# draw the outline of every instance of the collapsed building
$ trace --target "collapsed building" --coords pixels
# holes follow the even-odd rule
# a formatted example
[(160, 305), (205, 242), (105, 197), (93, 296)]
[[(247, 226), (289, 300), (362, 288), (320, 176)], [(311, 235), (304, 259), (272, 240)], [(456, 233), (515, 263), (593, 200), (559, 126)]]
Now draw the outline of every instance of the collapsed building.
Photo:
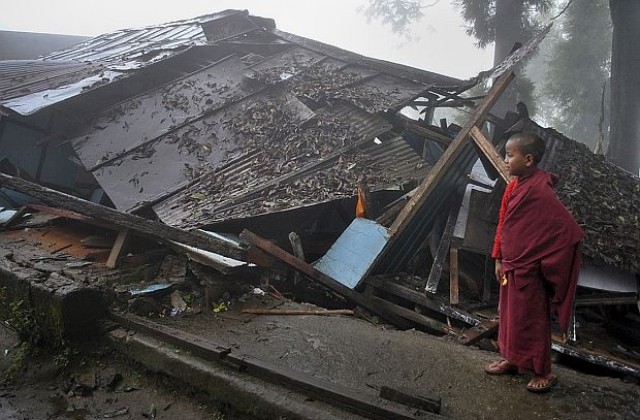
[[(102, 35), (37, 60), (0, 61), (0, 110), (1, 198), (4, 208), (4, 276), (17, 290), (28, 275), (15, 276), (16, 266), (37, 270), (41, 292), (58, 294), (62, 314), (73, 306), (85, 306), (92, 315), (69, 321), (68, 330), (81, 329), (98, 318), (105, 287), (117, 290), (136, 277), (138, 294), (172, 289), (171, 281), (193, 274), (207, 287), (207, 311), (239, 280), (260, 278), (264, 287), (277, 278), (305, 278), (303, 285), (320, 288), (347, 305), (361, 308), (400, 328), (420, 328), (433, 333), (458, 335), (468, 345), (496, 332), (495, 313), (488, 315), (496, 297), (489, 253), (506, 173), (498, 153), (509, 132), (535, 130), (546, 140), (548, 152), (542, 166), (562, 176), (558, 194), (587, 232), (578, 306), (624, 306), (625, 321), (637, 329), (640, 181), (580, 144), (532, 121), (525, 114), (491, 115), (489, 110), (514, 77), (511, 67), (539, 43), (544, 33), (514, 53), (504, 65), (466, 81), (362, 56), (276, 29), (274, 20), (250, 15), (247, 11), (229, 10), (189, 20)], [(622, 355), (555, 341), (554, 350), (639, 377), (640, 364)], [(432, 123), (436, 108), (470, 108), (467, 124)], [(492, 88), (479, 98), (465, 93), (488, 78), (495, 78)], [(29, 243), (44, 247), (50, 256), (34, 256), (21, 249)], [(366, 218), (355, 218), (354, 207), (364, 201)], [(88, 252), (88, 241), (107, 243)], [(480, 129), (492, 126), (492, 141)], [(138, 287), (142, 268), (147, 285)]]

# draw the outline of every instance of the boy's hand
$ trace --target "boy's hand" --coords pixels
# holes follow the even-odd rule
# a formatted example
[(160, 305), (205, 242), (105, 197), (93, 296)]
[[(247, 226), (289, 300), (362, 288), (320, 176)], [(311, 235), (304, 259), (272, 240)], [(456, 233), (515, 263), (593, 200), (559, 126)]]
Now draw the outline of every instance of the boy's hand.
[(497, 280), (499, 284), (502, 284), (504, 275), (502, 267), (502, 263), (501, 259), (496, 259), (495, 262), (495, 270), (496, 280)]

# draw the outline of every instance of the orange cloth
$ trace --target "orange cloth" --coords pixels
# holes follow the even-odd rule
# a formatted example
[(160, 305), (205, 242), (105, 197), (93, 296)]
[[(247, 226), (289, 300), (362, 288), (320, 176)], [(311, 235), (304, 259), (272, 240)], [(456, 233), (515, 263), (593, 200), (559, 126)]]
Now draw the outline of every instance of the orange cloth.
[(364, 192), (362, 189), (360, 185), (358, 185), (358, 197), (355, 210), (355, 216), (358, 218), (362, 218), (366, 217), (366, 200)]

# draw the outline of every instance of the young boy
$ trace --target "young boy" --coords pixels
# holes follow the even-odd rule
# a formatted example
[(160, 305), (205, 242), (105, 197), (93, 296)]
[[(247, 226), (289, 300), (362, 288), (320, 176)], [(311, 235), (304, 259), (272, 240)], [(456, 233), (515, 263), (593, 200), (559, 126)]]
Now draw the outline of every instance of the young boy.
[(559, 200), (553, 188), (558, 178), (537, 167), (544, 153), (545, 143), (535, 133), (520, 133), (512, 136), (506, 144), (505, 164), (513, 178), (508, 184), (503, 197), (492, 256), (495, 260), (495, 273), (500, 286), (499, 309), (500, 321), (498, 339), (500, 353), (505, 358), (485, 366), (485, 371), (490, 374), (524, 373), (529, 371), (535, 375), (528, 384), (527, 389), (533, 392), (546, 392), (556, 384), (558, 378), (551, 373), (551, 310), (557, 311), (558, 322), (564, 333), (568, 331), (580, 264), (580, 244), (584, 236), (583, 231), (569, 212)]

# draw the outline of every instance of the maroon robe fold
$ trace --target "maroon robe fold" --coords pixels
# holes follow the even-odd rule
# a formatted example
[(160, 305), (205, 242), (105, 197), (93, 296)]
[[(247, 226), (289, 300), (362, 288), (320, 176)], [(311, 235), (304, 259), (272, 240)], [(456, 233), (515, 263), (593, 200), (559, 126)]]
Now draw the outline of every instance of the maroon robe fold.
[(507, 285), (500, 288), (500, 318), (499, 341), (500, 351), (505, 358), (518, 366), (520, 371), (531, 371), (543, 376), (551, 372), (550, 337), (550, 310), (557, 312), (559, 326), (566, 332), (570, 321), (580, 265), (580, 242), (584, 236), (583, 231), (560, 201), (553, 189), (557, 177), (537, 168), (531, 175), (519, 178), (516, 186), (505, 199), (504, 213), (499, 225), (500, 251), (504, 272), (508, 279)]

